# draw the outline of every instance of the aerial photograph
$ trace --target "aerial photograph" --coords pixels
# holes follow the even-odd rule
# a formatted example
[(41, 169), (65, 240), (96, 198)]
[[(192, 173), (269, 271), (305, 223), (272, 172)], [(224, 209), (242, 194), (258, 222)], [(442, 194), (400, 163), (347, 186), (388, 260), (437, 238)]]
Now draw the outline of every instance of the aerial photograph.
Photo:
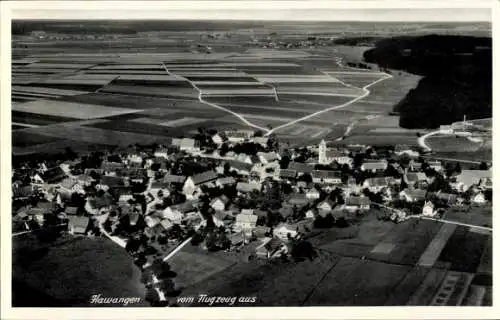
[[(383, 10), (372, 9), (357, 20), (341, 12), (332, 21), (249, 19), (38, 20), (14, 19), (11, 24), (11, 125), (12, 145), (11, 210), (12, 236), (12, 307), (182, 307), (411, 306), (492, 306), (492, 26), (490, 10), (479, 10), (478, 20), (424, 20), (407, 20), (395, 10), (389, 22)], [(459, 19), (467, 16), (451, 11), (442, 15)]]

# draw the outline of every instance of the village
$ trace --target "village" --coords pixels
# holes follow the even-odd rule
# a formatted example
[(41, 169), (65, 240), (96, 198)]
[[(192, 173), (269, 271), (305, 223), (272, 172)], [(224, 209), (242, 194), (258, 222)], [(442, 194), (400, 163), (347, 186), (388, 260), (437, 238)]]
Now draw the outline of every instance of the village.
[[(491, 206), (492, 196), (491, 170), (485, 163), (476, 168), (462, 169), (460, 164), (450, 164), (424, 158), (418, 150), (400, 145), (386, 148), (355, 145), (332, 148), (323, 140), (314, 145), (292, 149), (280, 144), (276, 137), (248, 130), (217, 132), (200, 129), (194, 138), (174, 138), (170, 146), (131, 146), (79, 156), (69, 149), (65, 155), (66, 159), (24, 163), (13, 169), (13, 235), (37, 232), (50, 238), (62, 233), (86, 237), (106, 236), (126, 249), (143, 272), (144, 281), (161, 296), (165, 293), (153, 285), (170, 272), (162, 264), (182, 246), (188, 243), (200, 246), (208, 252), (238, 252), (246, 259), (271, 259), (287, 257), (309, 257), (313, 253), (297, 249), (311, 233), (331, 228), (340, 228), (355, 222), (357, 218), (376, 208), (379, 220), (398, 223), (413, 217), (438, 217), (450, 207)], [(165, 292), (176, 291), (166, 287)]]

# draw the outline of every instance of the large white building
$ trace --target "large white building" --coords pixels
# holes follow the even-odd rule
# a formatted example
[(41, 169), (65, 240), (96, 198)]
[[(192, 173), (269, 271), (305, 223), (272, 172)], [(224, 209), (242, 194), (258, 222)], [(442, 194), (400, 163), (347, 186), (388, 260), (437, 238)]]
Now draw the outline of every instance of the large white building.
[(335, 161), (340, 164), (346, 164), (351, 165), (352, 161), (352, 160), (348, 155), (337, 150), (328, 150), (325, 140), (323, 140), (319, 143), (318, 148), (318, 162), (319, 164), (326, 165), (331, 163)]

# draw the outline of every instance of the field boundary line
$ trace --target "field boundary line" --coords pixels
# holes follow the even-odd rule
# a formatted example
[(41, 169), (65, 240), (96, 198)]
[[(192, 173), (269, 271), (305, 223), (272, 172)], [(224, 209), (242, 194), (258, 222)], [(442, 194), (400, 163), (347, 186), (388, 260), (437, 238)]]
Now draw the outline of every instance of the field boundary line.
[[(356, 87), (352, 85), (345, 83), (339, 79), (336, 79), (346, 86), (353, 88), (361, 89), (365, 92), (363, 94), (345, 103), (327, 108), (289, 122), (276, 127), (270, 130), (268, 130), (265, 136), (268, 136), (275, 131), (302, 121), (307, 120), (316, 116), (327, 112), (344, 108), (368, 96), (372, 92), (368, 88), (384, 80), (389, 79), (394, 77), (388, 73), (382, 72), (382, 77), (371, 83), (361, 88)], [(337, 64), (341, 65), (340, 60)]]
[(185, 77), (175, 73), (169, 71), (167, 67), (163, 61), (162, 65), (167, 73), (173, 75), (183, 79), (189, 83), (194, 89), (198, 91), (198, 100), (202, 103), (209, 106), (222, 110), (235, 116), (245, 124), (248, 126), (261, 130), (267, 133), (271, 132), (271, 130), (257, 125), (250, 122), (239, 114), (226, 108), (221, 106), (214, 103), (209, 102), (203, 99), (203, 94), (201, 89), (192, 81)]

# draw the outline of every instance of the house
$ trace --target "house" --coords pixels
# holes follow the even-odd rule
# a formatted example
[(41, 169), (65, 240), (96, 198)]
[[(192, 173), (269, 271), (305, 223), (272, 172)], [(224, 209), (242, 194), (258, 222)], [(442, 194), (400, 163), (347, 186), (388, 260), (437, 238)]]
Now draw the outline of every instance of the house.
[(260, 183), (250, 182), (252, 183), (242, 182), (238, 182), (236, 186), (237, 191), (244, 193), (248, 193), (254, 191), (260, 191), (261, 189), (261, 185)]
[(286, 169), (280, 169), (279, 172), (279, 177), (284, 180), (293, 180), (296, 178), (297, 174), (296, 170)]
[(163, 230), (167, 231), (173, 227), (174, 225), (170, 220), (166, 219), (160, 221), (160, 225), (163, 229)]
[(486, 199), (484, 193), (482, 192), (477, 192), (471, 197), (470, 202), (474, 204), (481, 205), (485, 203), (486, 203)]
[(236, 156), (235, 161), (241, 162), (249, 164), (254, 164), (256, 159), (254, 159), (249, 155), (242, 153), (241, 153)]
[(312, 228), (313, 219), (308, 219), (306, 220), (302, 220), (292, 224), (288, 223), (284, 223), (280, 224), (274, 228), (273, 233), (274, 236), (282, 240), (287, 241), (289, 236), (293, 238), (297, 237), (301, 234), (306, 234), (310, 232)]
[(248, 176), (250, 173), (252, 169), (253, 165), (248, 163), (231, 160), (228, 161), (228, 162), (230, 166), (230, 171), (234, 171), (239, 174), (241, 175)]
[(459, 201), (459, 196), (456, 194), (445, 193), (440, 191), (439, 192), (430, 194), (440, 200), (444, 201), (445, 202), (449, 205), (454, 205), (458, 203)]
[(318, 189), (314, 188), (313, 188), (306, 191), (306, 198), (311, 199), (319, 199), (320, 197), (320, 191)]
[(147, 215), (144, 219), (146, 226), (151, 229), (153, 228), (161, 222), (161, 220), (159, 217), (152, 215), (148, 216)]
[(341, 173), (340, 171), (318, 170), (313, 170), (311, 173), (312, 178), (314, 183), (321, 183), (336, 184), (340, 184), (342, 181), (341, 177)]
[(227, 203), (228, 205), (229, 199), (224, 194), (223, 196), (212, 199), (212, 200), (210, 203), (210, 207), (211, 207), (216, 211), (221, 211), (225, 210)]
[(154, 153), (154, 157), (159, 158), (168, 159), (169, 157), (169, 150), (166, 148), (158, 148)]
[(83, 186), (82, 186), (78, 183), (76, 179), (70, 178), (66, 178), (57, 185), (59, 185), (62, 192), (68, 192), (69, 194), (73, 193), (77, 193), (84, 194), (85, 192)]
[(85, 205), (85, 209), (88, 213), (93, 215), (102, 214), (108, 212), (111, 208), (113, 204), (113, 198), (108, 194), (106, 194), (101, 197), (91, 197), (87, 198)]
[(170, 194), (169, 185), (166, 183), (162, 181), (154, 181), (153, 183), (152, 181), (149, 191), (154, 197), (158, 198), (158, 194), (160, 193), (160, 190), (162, 195), (163, 193), (163, 197), (168, 197)]
[(82, 216), (78, 216), (74, 215), (75, 216), (69, 216), (68, 219), (68, 223), (69, 233), (75, 235), (85, 235), (87, 230), (89, 226), (90, 221), (89, 217)]
[(115, 188), (121, 186), (126, 186), (126, 182), (125, 181), (122, 177), (112, 176), (102, 176), (100, 179), (100, 185), (106, 186), (109, 188)]
[(262, 238), (266, 237), (266, 236), (270, 230), (270, 228), (266, 226), (256, 226), (252, 231), (252, 236), (256, 238)]
[(301, 207), (309, 203), (311, 200), (312, 199), (308, 198), (306, 194), (296, 193), (295, 193), (291, 195), (290, 196), (287, 201), (290, 205)]
[(387, 169), (388, 163), (386, 160), (373, 161), (367, 160), (361, 166), (361, 170), (364, 171), (379, 172), (384, 171)]
[(320, 212), (327, 213), (331, 211), (332, 211), (335, 206), (335, 202), (332, 201), (328, 199), (319, 203), (316, 207)]
[(326, 165), (331, 163), (336, 162), (340, 164), (346, 164), (350, 166), (352, 163), (353, 159), (350, 158), (346, 153), (341, 151), (337, 149), (328, 149), (324, 140), (322, 140), (318, 147), (318, 163)]
[(394, 151), (396, 155), (401, 156), (405, 155), (413, 158), (416, 158), (420, 156), (420, 153), (417, 151), (413, 150), (407, 145), (396, 145)]
[(65, 212), (66, 215), (70, 216), (77, 215), (78, 211), (78, 207), (75, 207), (70, 206), (66, 207), (64, 212)]
[(125, 168), (125, 164), (116, 162), (103, 161), (101, 165), (101, 170), (103, 170), (103, 174), (107, 176), (115, 176), (117, 171), (121, 169)]
[(431, 169), (436, 170), (434, 171), (439, 172), (443, 171), (443, 167), (441, 162), (437, 160), (435, 161), (431, 161), (427, 162), (427, 163)]
[(434, 204), (430, 201), (426, 201), (422, 209), (422, 215), (425, 216), (432, 216), (436, 215), (437, 211), (436, 212)]
[(230, 239), (231, 245), (232, 246), (237, 246), (245, 243), (246, 241), (245, 233), (243, 232), (236, 232), (238, 233), (234, 233), (228, 236), (229, 241)]
[(81, 184), (83, 186), (90, 186), (94, 180), (90, 175), (83, 174), (76, 177), (77, 182)]
[(408, 202), (412, 202), (421, 201), (426, 199), (427, 191), (425, 190), (408, 188), (400, 192), (399, 195), (400, 199), (404, 200)]
[(26, 199), (33, 195), (34, 191), (32, 186), (20, 186), (18, 187), (14, 187), (12, 188), (13, 196), (14, 199)]
[(126, 159), (128, 163), (132, 164), (133, 163), (138, 164), (142, 164), (143, 160), (143, 159), (140, 155), (136, 154), (128, 154)]
[(475, 185), (486, 184), (484, 183), (491, 184), (492, 172), (491, 170), (462, 170), (460, 174), (456, 176), (456, 183), (453, 184), (453, 187), (457, 190), (463, 192), (467, 191), (470, 188)]
[(163, 182), (168, 184), (171, 185), (183, 185), (186, 179), (186, 177), (178, 175), (176, 175), (168, 174), (164, 176), (163, 181)]
[(217, 187), (223, 187), (227, 185), (231, 185), (236, 184), (236, 180), (232, 177), (224, 177), (222, 178), (218, 178), (215, 183)]
[(173, 205), (168, 207), (162, 211), (162, 216), (164, 219), (168, 219), (172, 222), (178, 224), (180, 224), (182, 220), (188, 213), (196, 211), (196, 207), (194, 205), (192, 201), (187, 201), (180, 204)]
[(282, 254), (287, 253), (287, 247), (285, 243), (281, 238), (277, 237), (267, 238), (263, 239), (262, 244), (255, 249), (256, 255), (261, 258), (268, 259), (276, 257)]
[(362, 197), (350, 196), (345, 200), (344, 209), (351, 212), (360, 211), (365, 211), (370, 209), (370, 206), (371, 202), (368, 197)]
[(303, 163), (295, 162), (290, 162), (288, 168), (288, 170), (294, 170), (299, 176), (305, 173), (309, 173), (310, 175), (314, 169), (315, 168), (311, 165)]
[(422, 163), (412, 160), (409, 162), (408, 169), (411, 171), (420, 171), (422, 167)]
[(32, 184), (39, 185), (40, 185), (45, 183), (44, 179), (41, 177), (39, 173), (35, 173), (32, 175), (30, 175), (30, 179)]
[(371, 191), (374, 192), (378, 192), (385, 188), (389, 187), (392, 185), (399, 183), (400, 182), (396, 179), (392, 177), (372, 177), (374, 178), (369, 178), (365, 180), (363, 184), (363, 188), (367, 188)]
[(234, 226), (235, 230), (244, 231), (250, 231), (250, 233), (252, 229), (256, 227), (256, 223), (258, 218), (256, 215), (250, 214), (239, 214), (236, 216), (236, 220)]
[(425, 173), (421, 172), (409, 172), (405, 174), (403, 178), (405, 182), (407, 184), (412, 186), (418, 183), (427, 181), (427, 177)]
[(163, 210), (161, 215), (163, 218), (168, 220), (174, 224), (181, 224), (184, 214), (179, 210), (178, 206), (170, 206)]
[(217, 174), (213, 171), (208, 171), (201, 173), (187, 178), (184, 183), (183, 187), (183, 191), (184, 195), (188, 196), (192, 196), (199, 187), (215, 181), (217, 178)]
[(175, 138), (173, 139), (172, 140), (172, 146), (178, 147), (181, 151), (185, 151), (192, 152), (200, 151), (199, 145), (196, 140), (189, 138), (183, 138), (181, 139)]
[(253, 215), (254, 215), (254, 210), (252, 209), (242, 209), (240, 213), (240, 214)]
[(287, 205), (288, 206), (283, 206), (279, 209), (278, 213), (281, 215), (282, 219), (286, 220), (289, 217), (293, 215), (293, 206)]
[(217, 211), (213, 214), (212, 218), (215, 225), (219, 227), (222, 226), (227, 226), (231, 224), (234, 220), (234, 217), (232, 216), (232, 212), (228, 211)]
[(224, 141), (224, 140), (221, 135), (220, 136), (217, 132), (216, 134), (212, 135), (211, 139), (213, 143), (217, 145), (221, 145)]
[(275, 152), (258, 152), (257, 155), (258, 156), (261, 163), (266, 164), (276, 161), (279, 161), (281, 158), (279, 154)]
[(249, 139), (253, 135), (253, 131), (247, 130), (238, 130), (236, 131), (227, 131), (226, 130), (225, 135), (230, 142), (233, 143), (239, 143)]

